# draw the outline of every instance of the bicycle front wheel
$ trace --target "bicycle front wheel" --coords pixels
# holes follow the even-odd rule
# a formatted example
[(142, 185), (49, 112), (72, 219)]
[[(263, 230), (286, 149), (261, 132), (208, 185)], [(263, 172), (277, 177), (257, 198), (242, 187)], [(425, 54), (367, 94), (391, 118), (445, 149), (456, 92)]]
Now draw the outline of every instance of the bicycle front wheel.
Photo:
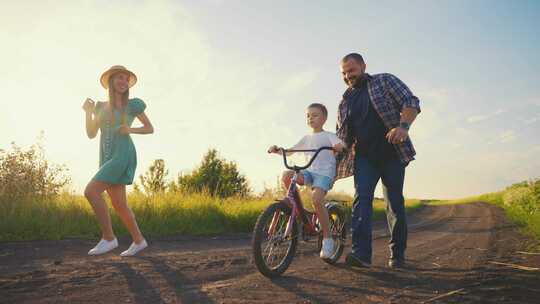
[(291, 209), (285, 202), (281, 201), (272, 204), (260, 215), (255, 225), (252, 241), (253, 254), (255, 265), (262, 274), (268, 277), (275, 277), (280, 275), (286, 271), (293, 259), (296, 250), (298, 239), (297, 240), (298, 229), (296, 221), (293, 218), (293, 224), (292, 229), (289, 235), (285, 235), (288, 223), (291, 217)]

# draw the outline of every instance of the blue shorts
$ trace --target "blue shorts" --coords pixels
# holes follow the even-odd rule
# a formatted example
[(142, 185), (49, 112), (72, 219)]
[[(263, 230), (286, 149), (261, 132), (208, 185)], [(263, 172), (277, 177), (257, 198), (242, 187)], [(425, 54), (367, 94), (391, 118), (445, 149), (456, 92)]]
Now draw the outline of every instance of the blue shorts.
[(321, 189), (327, 192), (332, 188), (333, 180), (333, 179), (327, 176), (311, 172), (307, 170), (302, 170), (301, 172), (303, 176), (304, 180), (304, 184), (307, 186), (311, 186), (312, 188), (316, 187)]

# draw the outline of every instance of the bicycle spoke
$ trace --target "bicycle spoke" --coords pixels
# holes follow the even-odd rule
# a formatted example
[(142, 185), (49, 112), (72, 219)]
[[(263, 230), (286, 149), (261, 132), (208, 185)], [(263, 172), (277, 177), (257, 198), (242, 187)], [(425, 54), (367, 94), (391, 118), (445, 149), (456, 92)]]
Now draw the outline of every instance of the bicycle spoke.
[[(254, 262), (260, 272), (267, 277), (273, 277), (278, 276), (286, 270), (292, 261), (296, 250), (298, 239), (291, 238), (291, 235), (296, 235), (298, 231), (297, 223), (292, 219), (291, 208), (287, 201), (280, 201), (269, 206), (259, 217), (256, 223), (252, 241)], [(287, 231), (292, 228), (291, 232), (286, 235)]]
[(270, 248), (268, 247), (272, 245), (272, 240), (271, 242), (270, 240), (264, 249), (263, 252), (265, 252)]
[(342, 237), (342, 233), (344, 225), (344, 223), (342, 222), (340, 217), (336, 214), (330, 214), (329, 218), (330, 220), (330, 230), (333, 240), (334, 238), (335, 244), (334, 251), (333, 255), (337, 254), (341, 245), (344, 240)]
[(266, 264), (270, 267), (277, 267), (282, 260), (287, 254), (287, 249), (291, 240), (290, 238), (284, 235), (288, 222), (289, 216), (287, 216), (281, 211), (278, 216), (274, 216), (270, 218), (270, 222), (265, 225), (267, 229), (264, 231), (273, 231), (273, 233), (268, 235), (265, 239), (267, 240), (267, 244), (261, 244), (263, 249), (261, 254), (265, 257), (264, 259)]
[(268, 255), (266, 259), (267, 264), (270, 265), (271, 265), (274, 259), (274, 255), (272, 255), (274, 247), (275, 246), (272, 246), (269, 251)]

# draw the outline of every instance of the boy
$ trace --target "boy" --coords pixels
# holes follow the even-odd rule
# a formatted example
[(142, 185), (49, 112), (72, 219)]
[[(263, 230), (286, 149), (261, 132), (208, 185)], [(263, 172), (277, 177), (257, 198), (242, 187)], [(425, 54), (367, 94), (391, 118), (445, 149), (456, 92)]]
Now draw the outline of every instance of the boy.
[[(331, 236), (328, 213), (323, 204), (326, 193), (331, 189), (336, 172), (336, 161), (334, 153), (328, 150), (323, 150), (319, 154), (310, 167), (306, 170), (300, 172), (297, 180), (299, 184), (312, 186), (312, 199), (315, 210), (323, 231), (323, 242), (320, 254), (320, 258), (330, 258), (334, 250), (334, 242)], [(323, 126), (327, 118), (327, 110), (325, 106), (319, 103), (313, 103), (307, 107), (306, 113), (308, 126), (312, 129), (312, 133), (305, 136), (295, 145), (290, 149), (317, 149), (324, 146), (331, 146), (337, 152), (341, 152), (344, 146), (341, 140), (333, 133), (323, 130)], [(282, 179), (284, 186), (288, 189), (294, 172), (289, 169), (283, 173)], [(268, 152), (273, 153), (281, 154), (281, 150), (274, 145), (269, 148)], [(311, 152), (306, 152), (306, 158), (310, 157), (315, 153)]]

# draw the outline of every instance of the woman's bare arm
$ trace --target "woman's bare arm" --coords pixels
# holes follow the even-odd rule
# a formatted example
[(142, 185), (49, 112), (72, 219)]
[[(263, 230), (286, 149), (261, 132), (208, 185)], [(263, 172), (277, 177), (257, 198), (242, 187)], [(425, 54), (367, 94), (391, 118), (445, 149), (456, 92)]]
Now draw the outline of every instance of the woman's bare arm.
[(138, 119), (143, 125), (142, 127), (135, 128), (131, 128), (129, 129), (129, 133), (136, 134), (150, 134), (154, 133), (154, 129), (152, 124), (146, 114), (144, 112), (136, 116)]

